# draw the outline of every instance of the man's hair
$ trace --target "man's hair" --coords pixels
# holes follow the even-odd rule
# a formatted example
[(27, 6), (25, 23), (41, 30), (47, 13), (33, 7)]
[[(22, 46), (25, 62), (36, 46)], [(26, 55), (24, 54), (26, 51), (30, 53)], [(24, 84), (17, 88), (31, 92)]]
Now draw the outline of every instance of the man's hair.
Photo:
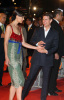
[(42, 15), (44, 16), (48, 16), (50, 18), (48, 19), (53, 19), (53, 17), (52, 13), (48, 12), (46, 12)]
[(33, 21), (32, 17), (27, 17), (26, 20), (28, 19), (29, 21), (33, 22)]
[(53, 17), (56, 17), (56, 15), (61, 13), (63, 11), (56, 9), (55, 9), (53, 13)]
[(2, 15), (6, 15), (6, 13), (0, 13), (0, 18)]

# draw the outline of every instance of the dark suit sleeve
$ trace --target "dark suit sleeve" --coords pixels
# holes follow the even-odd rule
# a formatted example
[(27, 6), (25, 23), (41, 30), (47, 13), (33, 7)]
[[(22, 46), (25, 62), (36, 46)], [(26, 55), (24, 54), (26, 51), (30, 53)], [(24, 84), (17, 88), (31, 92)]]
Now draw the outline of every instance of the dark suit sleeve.
[(49, 54), (55, 53), (58, 48), (59, 37), (57, 32), (55, 32), (54, 37), (54, 38), (51, 49), (48, 50), (48, 54), (51, 55)]
[(39, 31), (38, 33), (38, 28), (36, 28), (30, 41), (30, 42), (32, 45), (36, 45), (36, 44), (38, 41)]
[(64, 56), (64, 35), (62, 29), (59, 35), (59, 42), (58, 53), (60, 56)]
[(64, 35), (62, 30), (60, 26), (57, 22), (53, 20), (52, 24), (50, 25), (58, 32), (59, 38), (59, 44), (58, 48), (56, 52), (57, 53), (61, 56), (64, 56)]
[(63, 46), (62, 51), (62, 55), (60, 56), (64, 56), (64, 33), (63, 35), (63, 41), (62, 39), (63, 43), (62, 41), (62, 48)]
[(1, 37), (2, 31), (0, 26), (0, 28), (0, 39)]

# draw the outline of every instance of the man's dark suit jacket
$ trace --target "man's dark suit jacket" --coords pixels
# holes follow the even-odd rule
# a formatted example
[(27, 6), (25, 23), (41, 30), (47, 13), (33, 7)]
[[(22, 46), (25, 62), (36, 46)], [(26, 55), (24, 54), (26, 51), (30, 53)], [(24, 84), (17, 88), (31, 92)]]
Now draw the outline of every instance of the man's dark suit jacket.
[(27, 35), (27, 43), (30, 43), (31, 38), (36, 27), (32, 24), (31, 28), (30, 28), (28, 32), (28, 27), (26, 27)]
[[(30, 39), (31, 40), (33, 34), (36, 27), (32, 24), (31, 28), (30, 28), (28, 32), (28, 26), (26, 27), (27, 35), (27, 43), (31, 44), (30, 43)], [(32, 49), (28, 49), (27, 52), (28, 52), (28, 56), (32, 56), (33, 52), (33, 50)]]
[(40, 28), (36, 29), (33, 36), (31, 40), (31, 43), (35, 44), (42, 40), (43, 41), (47, 44), (45, 44), (45, 49), (49, 50), (48, 51), (48, 54), (43, 53), (39, 53), (39, 52), (35, 50), (33, 56), (32, 57), (31, 64), (33, 64), (43, 66), (48, 66), (46, 67), (50, 66), (53, 66), (53, 53), (57, 50), (58, 46), (58, 40), (59, 40), (57, 31), (55, 30), (51, 27), (45, 39), (44, 32), (44, 28)]
[(4, 38), (1, 38), (2, 30), (0, 26), (0, 85), (2, 82), (3, 70), (5, 57), (4, 52)]
[(0, 60), (5, 60), (4, 53), (4, 38), (1, 38), (2, 30), (0, 26)]
[(51, 24), (51, 28), (52, 27), (58, 32), (59, 36), (59, 44), (58, 48), (56, 52), (61, 56), (64, 56), (64, 35), (61, 27), (53, 18), (53, 20)]

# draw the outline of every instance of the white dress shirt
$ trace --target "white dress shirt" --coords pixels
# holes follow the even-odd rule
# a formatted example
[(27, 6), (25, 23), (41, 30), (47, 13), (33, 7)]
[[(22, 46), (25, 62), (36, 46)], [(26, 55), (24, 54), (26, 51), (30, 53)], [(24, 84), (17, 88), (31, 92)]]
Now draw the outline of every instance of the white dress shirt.
[(32, 24), (31, 24), (27, 27), (29, 27), (29, 31), (32, 26)]
[(0, 21), (0, 27), (3, 25), (4, 29), (4, 33), (5, 33), (5, 29), (4, 24), (2, 24)]
[(2, 23), (0, 21), (0, 26), (2, 26)]
[(54, 20), (59, 24), (59, 21), (55, 19)]
[(44, 31), (45, 39), (47, 35), (50, 29), (50, 27), (47, 31), (45, 27), (44, 26)]

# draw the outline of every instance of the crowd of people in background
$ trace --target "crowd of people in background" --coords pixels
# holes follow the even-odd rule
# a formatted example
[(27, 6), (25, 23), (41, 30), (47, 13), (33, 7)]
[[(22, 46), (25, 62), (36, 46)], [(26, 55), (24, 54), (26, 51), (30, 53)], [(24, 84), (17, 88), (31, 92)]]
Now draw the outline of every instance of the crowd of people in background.
[[(53, 66), (48, 74), (49, 76), (49, 80), (46, 81), (47, 82), (49, 81), (49, 83), (45, 85), (47, 86), (48, 84), (48, 90), (46, 86), (46, 92), (43, 95), (44, 90), (45, 92), (44, 88), (43, 88), (41, 96), (41, 100), (46, 100), (46, 95), (47, 93), (50, 97), (50, 95), (54, 95), (54, 96), (58, 95), (57, 92), (62, 92), (62, 90), (60, 90), (55, 86), (57, 86), (57, 82), (56, 82), (58, 75), (59, 67), (61, 62), (61, 58), (64, 57), (64, 23), (63, 10), (61, 9), (55, 9), (53, 13), (52, 12), (53, 18), (53, 19), (50, 26), (53, 28), (54, 28), (54, 30), (58, 32), (59, 39), (58, 46), (57, 50), (53, 52), (54, 56), (53, 59), (53, 63), (52, 67)], [(38, 33), (39, 29), (45, 28), (44, 27), (46, 23), (46, 21), (44, 24), (43, 19), (43, 15), (46, 16), (50, 16), (48, 15), (44, 15), (44, 14), (38, 17), (39, 18), (34, 18), (34, 21), (32, 17), (29, 16), (25, 17), (24, 15), (24, 19), (23, 22), (18, 24), (19, 26), (20, 28), (21, 26), (22, 31), (25, 41), (26, 42), (31, 45), (32, 45), (31, 39), (32, 39), (34, 33), (36, 34), (35, 36), (37, 37), (37, 34), (35, 33)], [(7, 19), (9, 19), (7, 23), (6, 22), (7, 15), (4, 13), (0, 13), (0, 86), (4, 85), (2, 83), (3, 70), (5, 58), (4, 53), (4, 40), (5, 32), (7, 24), (9, 24), (13, 22), (14, 18), (14, 17), (11, 16)], [(27, 79), (26, 68), (30, 67), (29, 66), (29, 57), (32, 57), (34, 53), (34, 50), (32, 49), (28, 49), (24, 47), (22, 47), (22, 64), (24, 65), (21, 65), (21, 68), (23, 71), (24, 78)], [(35, 40), (36, 46), (40, 46), (43, 45), (42, 41), (39, 41), (41, 42)], [(30, 78), (33, 78), (31, 77), (33, 76), (28, 76), (28, 81), (31, 81)], [(27, 88), (29, 87), (30, 83), (28, 82), (25, 84), (25, 88), (27, 83), (28, 84)], [(25, 96), (25, 95), (24, 94), (22, 99), (23, 100), (24, 100)], [(23, 93), (25, 94), (24, 92), (27, 92), (23, 90)], [(28, 93), (30, 89), (29, 89), (27, 93)], [(28, 74), (30, 75), (32, 73)], [(54, 40), (53, 43), (55, 42)], [(33, 45), (35, 46), (34, 43)], [(43, 57), (42, 60), (44, 59)], [(46, 77), (48, 80), (47, 76)], [(54, 43), (53, 45), (55, 45)], [(35, 59), (37, 59), (36, 57)], [(45, 98), (44, 96), (45, 94)], [(52, 29), (51, 30), (52, 32)], [(39, 40), (39, 37), (38, 38)]]

